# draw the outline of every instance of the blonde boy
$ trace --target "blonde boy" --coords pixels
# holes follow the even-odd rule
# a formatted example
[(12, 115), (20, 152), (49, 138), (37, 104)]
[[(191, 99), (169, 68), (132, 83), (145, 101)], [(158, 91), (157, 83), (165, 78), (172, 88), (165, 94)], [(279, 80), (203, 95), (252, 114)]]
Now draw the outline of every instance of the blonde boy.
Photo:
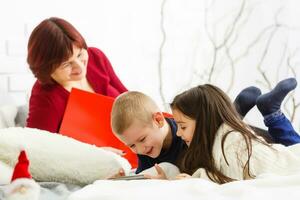
[(171, 118), (165, 118), (163, 114), (153, 100), (148, 96), (140, 92), (132, 91), (121, 94), (116, 100), (113, 105), (111, 116), (111, 121), (112, 129), (115, 135), (134, 152), (137, 154), (139, 159), (138, 166), (136, 173), (138, 173), (153, 166), (157, 163), (168, 162), (176, 164), (178, 157), (186, 147), (185, 143), (180, 137), (176, 136), (177, 128), (175, 121)]

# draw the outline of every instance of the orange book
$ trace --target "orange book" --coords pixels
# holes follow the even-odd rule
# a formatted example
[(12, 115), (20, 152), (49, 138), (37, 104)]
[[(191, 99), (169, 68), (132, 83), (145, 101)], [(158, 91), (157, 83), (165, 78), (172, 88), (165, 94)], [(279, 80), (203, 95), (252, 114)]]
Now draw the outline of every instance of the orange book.
[(70, 94), (67, 105), (62, 122), (59, 132), (63, 135), (68, 136), (80, 141), (98, 146), (110, 146), (122, 150), (126, 152), (125, 158), (130, 162), (133, 168), (137, 167), (137, 156), (125, 145), (117, 138), (114, 135), (111, 129), (110, 120), (110, 116), (114, 98), (73, 88)]

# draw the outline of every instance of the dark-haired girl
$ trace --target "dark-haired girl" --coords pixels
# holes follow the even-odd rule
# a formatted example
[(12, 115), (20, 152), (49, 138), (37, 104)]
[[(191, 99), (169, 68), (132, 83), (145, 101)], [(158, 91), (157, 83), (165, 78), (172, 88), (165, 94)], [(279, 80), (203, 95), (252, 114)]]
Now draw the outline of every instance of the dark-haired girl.
[[(258, 136), (247, 124), (243, 122), (229, 98), (222, 90), (215, 86), (209, 84), (205, 84), (190, 89), (176, 96), (171, 104), (171, 106), (174, 118), (178, 125), (177, 135), (181, 137), (189, 147), (181, 163), (180, 170), (185, 174), (180, 174), (178, 178), (185, 178), (191, 176), (205, 178), (221, 184), (237, 180), (251, 179), (263, 174), (289, 175), (300, 171), (300, 143), (287, 147), (280, 144), (269, 144), (263, 138)], [(275, 91), (272, 91), (255, 102), (266, 105), (257, 105), (260, 110), (267, 107), (276, 111), (274, 115), (284, 117), (275, 109), (280, 108), (282, 98), (270, 98)], [(297, 133), (294, 131), (292, 136), (296, 138)], [(279, 86), (285, 86), (281, 84), (287, 82), (280, 82)], [(280, 122), (287, 124), (285, 120)], [(275, 96), (281, 95), (277, 93)], [(282, 90), (277, 91), (282, 93)]]

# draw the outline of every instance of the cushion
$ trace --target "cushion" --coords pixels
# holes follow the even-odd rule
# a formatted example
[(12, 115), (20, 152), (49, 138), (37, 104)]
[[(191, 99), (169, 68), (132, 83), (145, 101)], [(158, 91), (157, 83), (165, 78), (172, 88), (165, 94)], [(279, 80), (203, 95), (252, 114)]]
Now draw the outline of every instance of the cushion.
[(12, 168), (7, 165), (4, 163), (0, 161), (0, 185), (4, 185), (10, 183), (12, 175)]
[(37, 129), (16, 127), (12, 127), (10, 128), (0, 129), (0, 161), (2, 161), (10, 166), (14, 166), (16, 162), (21, 148), (26, 150), (30, 163), (30, 170), (34, 179), (38, 181), (47, 181), (69, 183), (80, 185), (89, 184), (98, 179), (105, 179), (112, 176), (117, 173), (120, 168), (124, 169), (126, 174), (128, 174), (131, 168), (129, 162), (125, 159), (112, 152), (104, 150), (95, 146), (80, 142), (74, 139), (64, 136)]

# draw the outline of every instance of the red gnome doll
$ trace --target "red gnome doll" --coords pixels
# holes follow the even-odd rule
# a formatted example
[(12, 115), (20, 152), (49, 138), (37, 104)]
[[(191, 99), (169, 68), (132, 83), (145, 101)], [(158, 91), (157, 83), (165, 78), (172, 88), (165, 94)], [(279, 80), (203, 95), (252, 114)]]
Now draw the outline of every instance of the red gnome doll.
[(23, 149), (19, 154), (18, 162), (15, 166), (11, 181), (11, 182), (5, 189), (5, 199), (10, 200), (37, 200), (39, 199), (40, 191), (40, 187), (32, 178), (29, 172), (29, 161), (27, 158), (26, 153)]

